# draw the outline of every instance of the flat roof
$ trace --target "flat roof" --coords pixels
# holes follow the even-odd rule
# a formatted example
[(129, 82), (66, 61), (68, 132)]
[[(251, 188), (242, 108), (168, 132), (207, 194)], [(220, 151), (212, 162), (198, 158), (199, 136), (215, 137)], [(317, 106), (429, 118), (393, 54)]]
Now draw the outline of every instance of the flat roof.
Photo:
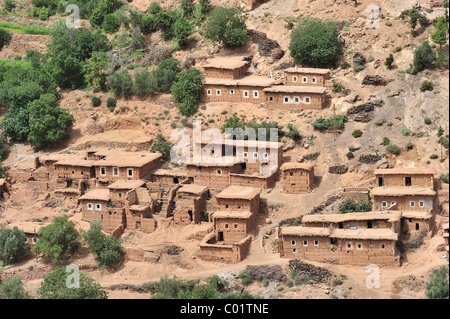
[(74, 159), (73, 159), (68, 158), (64, 159), (53, 164), (56, 166), (65, 166), (92, 167), (94, 166), (95, 161), (91, 160), (87, 160), (79, 159), (74, 158)]
[(411, 211), (406, 211), (402, 212), (402, 217), (406, 218), (421, 219), (430, 219), (434, 216), (430, 213), (432, 212)]
[(141, 180), (119, 180), (115, 182), (108, 186), (109, 189), (134, 189), (142, 186), (145, 185), (145, 182)]
[(79, 198), (81, 200), (92, 200), (109, 201), (110, 198), (109, 193), (109, 189), (95, 189), (88, 192)]
[(246, 61), (244, 60), (245, 56), (241, 56), (237, 57), (218, 57), (211, 59), (205, 64), (201, 67), (206, 68), (214, 68), (230, 70), (238, 69), (250, 64), (250, 61)]
[(301, 68), (291, 67), (293, 68), (288, 68), (284, 70), (284, 72), (289, 73), (296, 73), (315, 74), (319, 74), (323, 75), (331, 73), (331, 70), (329, 69), (311, 68)]
[(240, 79), (213, 78), (209, 77), (203, 79), (203, 84), (208, 85), (213, 85), (234, 86), (246, 86), (265, 87), (269, 87), (275, 83), (275, 80), (271, 78), (260, 76), (251, 75), (251, 76), (244, 77)]
[(177, 170), (161, 169), (157, 169), (153, 174), (153, 175), (158, 176), (167, 176), (180, 177), (184, 177), (186, 176), (186, 172), (185, 171)]
[[(264, 148), (276, 149), (281, 148), (285, 145), (280, 142), (268, 141), (250, 140), (246, 140), (238, 139), (240, 140), (228, 139), (225, 138), (221, 139), (202, 139), (200, 142), (201, 145), (209, 145), (207, 144), (216, 145), (220, 145), (238, 147), (242, 147), (247, 148), (251, 147), (260, 148)], [(198, 141), (194, 143), (199, 144)]]
[(312, 227), (295, 226), (293, 227), (285, 227), (281, 228), (280, 236), (281, 235), (303, 236), (310, 236), (329, 237), (330, 235), (330, 228)]
[(278, 85), (276, 86), (272, 86), (264, 89), (264, 92), (279, 93), (299, 93), (318, 94), (323, 94), (326, 92), (326, 88), (324, 87), (299, 86), (294, 86)]
[(375, 196), (408, 196), (406, 195), (415, 196), (421, 196), (419, 195), (428, 196), (433, 196), (437, 193), (436, 192), (426, 187), (420, 187), (407, 186), (403, 187), (379, 187), (372, 189), (372, 195)]
[(303, 223), (310, 222), (330, 222), (335, 223), (349, 221), (382, 220), (387, 220), (391, 222), (399, 221), (403, 213), (396, 211), (388, 212), (377, 212), (357, 213), (335, 214), (311, 215), (305, 215), (301, 218)]
[(374, 172), (375, 175), (426, 175), (434, 175), (435, 173), (434, 169), (428, 168), (393, 168), (391, 169), (376, 169)]
[(95, 161), (94, 166), (105, 166), (126, 167), (141, 167), (158, 159), (162, 157), (162, 154), (158, 153), (150, 153), (148, 152), (144, 153), (123, 152), (113, 153), (107, 154), (105, 159)]
[(288, 162), (289, 163), (284, 163), (280, 168), (282, 171), (287, 170), (296, 169), (300, 169), (309, 171), (313, 170), (315, 166), (314, 164), (306, 163)]
[(354, 230), (355, 229), (335, 229), (330, 237), (334, 238), (343, 239), (349, 239), (372, 240), (387, 240), (398, 241), (398, 234), (393, 232), (389, 229), (366, 229), (362, 230), (358, 229)]
[(232, 185), (227, 188), (218, 194), (217, 193), (216, 198), (225, 199), (241, 199), (250, 200), (254, 198), (260, 194), (262, 189), (258, 188), (241, 186)]
[(199, 195), (203, 194), (209, 188), (206, 186), (204, 186), (192, 184), (188, 184), (183, 186), (177, 191), (183, 193), (187, 193)]
[(21, 230), (25, 233), (32, 234), (37, 233), (41, 228), (46, 226), (50, 224), (47, 223), (37, 222), (17, 222), (6, 225), (6, 227), (11, 229), (15, 227), (19, 228)]
[(252, 216), (252, 212), (248, 211), (217, 211), (212, 214), (213, 218), (223, 219), (227, 218), (242, 219), (248, 219)]
[(236, 157), (228, 157), (224, 156), (220, 158), (215, 158), (216, 161), (210, 162), (203, 161), (201, 160), (197, 162), (191, 161), (192, 162), (186, 164), (186, 166), (207, 167), (232, 167), (237, 164), (237, 160)]

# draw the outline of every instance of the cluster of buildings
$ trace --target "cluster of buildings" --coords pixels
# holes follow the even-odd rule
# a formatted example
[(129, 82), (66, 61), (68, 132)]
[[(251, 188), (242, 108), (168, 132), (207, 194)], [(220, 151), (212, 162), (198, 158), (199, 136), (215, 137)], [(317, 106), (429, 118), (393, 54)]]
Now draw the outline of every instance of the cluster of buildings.
[(225, 102), (254, 103), (263, 106), (268, 109), (282, 109), (286, 110), (299, 109), (312, 109), (321, 110), (324, 106), (326, 102), (327, 82), (330, 78), (331, 73), (330, 69), (303, 68), (293, 67), (284, 70), (285, 80), (276, 80), (271, 77), (267, 77), (252, 75), (247, 75), (252, 60), (241, 57), (234, 57), (232, 58), (216, 58), (211, 60), (206, 64), (202, 66), (204, 70), (203, 91), (202, 97), (204, 102)]
[(281, 257), (292, 258), (330, 263), (366, 265), (370, 264), (385, 265), (400, 265), (400, 254), (397, 243), (403, 238), (412, 238), (424, 233), (430, 233), (435, 226), (435, 201), (434, 172), (428, 169), (414, 168), (400, 169), (379, 169), (375, 171), (376, 185), (370, 192), (374, 211), (362, 213), (311, 215), (302, 216), (301, 226), (291, 227), (280, 227), (278, 231), (279, 251)]

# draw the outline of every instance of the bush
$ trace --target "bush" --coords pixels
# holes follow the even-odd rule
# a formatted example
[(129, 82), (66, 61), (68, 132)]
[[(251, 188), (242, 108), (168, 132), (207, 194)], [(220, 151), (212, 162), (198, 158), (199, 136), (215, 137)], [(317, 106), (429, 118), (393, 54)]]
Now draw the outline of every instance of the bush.
[(434, 269), (430, 279), (426, 286), (426, 290), (425, 295), (430, 299), (449, 299), (449, 271), (448, 266), (442, 266), (438, 269)]
[(193, 29), (193, 27), (192, 23), (187, 20), (180, 18), (175, 22), (174, 27), (174, 35), (176, 39), (178, 44), (180, 47), (184, 47), (187, 43), (188, 38), (191, 34)]
[(390, 139), (387, 137), (383, 137), (382, 145), (384, 146), (388, 146), (390, 143)]
[(437, 159), (439, 156), (436, 154), (431, 154), (429, 158), (432, 159)]
[(409, 136), (411, 134), (411, 130), (407, 128), (403, 128), (405, 129), (402, 129), (401, 134), (404, 136)]
[(171, 90), (173, 96), (176, 102), (181, 114), (188, 116), (192, 115), (197, 111), (198, 105), (197, 105), (202, 93), (202, 75), (199, 70), (192, 68), (194, 69), (185, 70), (176, 75), (177, 81), (172, 85)]
[(422, 71), (426, 68), (431, 66), (436, 59), (436, 54), (429, 44), (428, 41), (425, 41), (415, 50), (414, 55), (414, 61), (413, 59), (414, 68), (413, 73), (421, 72)]
[(0, 230), (0, 260), (2, 260), (4, 264), (10, 264), (11, 260), (15, 261), (19, 260), (28, 253), (29, 249), (27, 242), (27, 238), (24, 232), (16, 227), (12, 229), (6, 229)]
[(104, 20), (102, 24), (102, 27), (105, 32), (110, 34), (114, 33), (118, 31), (120, 27), (120, 21), (116, 14), (109, 14), (104, 17)]
[(301, 137), (300, 132), (299, 134), (298, 128), (294, 127), (293, 125), (289, 123), (287, 126), (288, 130), (289, 128), (289, 133), (286, 135), (294, 140), (299, 140)]
[(108, 98), (106, 103), (107, 107), (111, 110), (111, 109), (114, 110), (116, 106), (117, 102), (117, 100), (113, 98), (109, 97), (111, 98)]
[(1, 28), (0, 29), (0, 50), (10, 42), (11, 38), (11, 34), (5, 30)]
[(149, 72), (145, 70), (140, 70), (142, 71), (137, 71), (134, 76), (134, 84), (133, 88), (134, 92), (136, 95), (141, 97), (145, 96), (152, 95), (156, 92), (157, 88), (157, 82), (155, 78), (156, 77), (151, 76)]
[(440, 176), (440, 180), (444, 183), (449, 184), (449, 173), (445, 174), (441, 174)]
[(153, 143), (151, 148), (151, 152), (158, 152), (162, 154), (162, 158), (165, 162), (166, 161), (170, 159), (170, 154), (173, 144), (170, 142), (165, 140), (164, 136), (162, 134), (158, 134), (158, 135), (155, 142)]
[(322, 131), (326, 130), (332, 127), (339, 129), (344, 129), (345, 127), (345, 123), (349, 121), (348, 120), (347, 116), (338, 115), (338, 116), (327, 119), (321, 117), (312, 123), (313, 127), (317, 130)]
[(350, 159), (354, 158), (354, 153), (351, 151), (349, 151), (346, 155), (347, 158)]
[(359, 138), (360, 137), (364, 134), (363, 133), (361, 130), (357, 129), (352, 132), (352, 136), (355, 138)]
[(241, 14), (241, 10), (237, 8), (216, 7), (210, 14), (208, 19), (204, 25), (204, 37), (216, 43), (222, 43), (226, 46), (231, 47), (240, 47), (246, 44), (249, 37), (247, 28), (245, 23), (245, 19)]
[(392, 64), (394, 61), (393, 54), (391, 54), (386, 58), (385, 62), (385, 66), (388, 66), (386, 67), (391, 68)]
[(401, 151), (400, 149), (397, 145), (393, 144), (389, 144), (386, 148), (386, 150), (387, 152), (392, 154), (395, 155), (399, 155)]
[(362, 199), (356, 200), (352, 198), (346, 198), (338, 205), (340, 213), (344, 213), (363, 212), (367, 212), (371, 211), (372, 207), (372, 203), (368, 200)]
[(152, 76), (156, 82), (156, 92), (169, 92), (173, 84), (177, 78), (177, 74), (181, 71), (179, 70), (180, 66), (180, 62), (173, 58), (167, 58), (169, 59), (162, 60), (158, 66), (158, 68), (152, 72)]
[(433, 87), (433, 83), (434, 82), (425, 80), (421, 83), (420, 90), (420, 91), (424, 92), (425, 91), (433, 91), (434, 85)]
[(294, 29), (291, 35), (291, 40), (289, 48), (296, 64), (303, 64), (315, 67), (331, 67), (339, 60), (340, 44), (338, 37), (338, 28), (332, 25), (315, 19), (301, 21), (297, 29)]
[(91, 99), (91, 103), (93, 107), (97, 107), (101, 105), (101, 99), (97, 97), (92, 97)]
[(109, 83), (111, 88), (115, 95), (119, 97), (123, 97), (127, 98), (131, 97), (133, 90), (133, 82), (131, 77), (126, 69), (124, 69), (120, 71), (113, 74), (109, 76)]
[(430, 118), (425, 118), (424, 121), (425, 124), (428, 125), (432, 124), (432, 122)]
[(351, 64), (346, 61), (343, 61), (340, 66), (342, 69), (346, 69), (350, 68)]

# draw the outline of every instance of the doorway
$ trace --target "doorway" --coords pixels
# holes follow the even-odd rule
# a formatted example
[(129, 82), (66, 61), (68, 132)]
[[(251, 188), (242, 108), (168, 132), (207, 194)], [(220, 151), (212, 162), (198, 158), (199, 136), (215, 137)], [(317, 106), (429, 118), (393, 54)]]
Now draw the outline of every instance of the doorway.
[(188, 213), (190, 220), (191, 223), (193, 220), (193, 211), (192, 210), (188, 210)]
[(223, 232), (218, 232), (218, 241), (223, 241), (224, 239)]

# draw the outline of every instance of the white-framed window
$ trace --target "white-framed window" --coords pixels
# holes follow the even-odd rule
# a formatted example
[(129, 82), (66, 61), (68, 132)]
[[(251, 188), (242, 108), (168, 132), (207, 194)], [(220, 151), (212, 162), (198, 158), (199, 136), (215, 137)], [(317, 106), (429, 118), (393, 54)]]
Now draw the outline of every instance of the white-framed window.
[(315, 240), (314, 242), (314, 246), (319, 246), (319, 241)]
[(221, 90), (219, 89), (216, 90), (216, 95), (219, 96), (221, 96)]
[(283, 103), (289, 103), (289, 97), (286, 97), (286, 95), (283, 99)]
[(92, 203), (88, 203), (87, 205), (87, 209), (92, 211), (94, 208), (93, 204)]
[(243, 97), (245, 98), (249, 98), (249, 91), (245, 90), (243, 92)]
[(297, 82), (298, 81), (298, 77), (297, 76), (293, 76), (292, 79), (293, 82)]
[(222, 174), (222, 170), (220, 169), (218, 169), (216, 173), (217, 173), (218, 176), (221, 176)]
[(133, 177), (134, 173), (133, 168), (128, 168), (127, 171), (127, 176), (129, 177)]
[(227, 224), (225, 224), (225, 228), (228, 228), (229, 225)]
[(114, 169), (113, 167), (113, 176), (119, 176), (119, 168), (115, 167)]
[(294, 97), (294, 101), (296, 104), (300, 103), (300, 98), (298, 97)]
[(424, 207), (425, 205), (426, 204), (422, 201), (419, 202), (419, 207)]
[(383, 250), (385, 249), (385, 244), (381, 244), (380, 248)]
[(264, 159), (268, 159), (269, 157), (269, 153), (264, 153), (263, 156)]
[(235, 94), (235, 90), (233, 89), (230, 90), (230, 95), (234, 95)]
[(305, 97), (304, 100), (305, 105), (306, 104), (310, 104), (311, 102), (311, 98), (309, 97)]
[(308, 246), (308, 241), (304, 240), (306, 241), (303, 241), (303, 246), (306, 246), (304, 247)]
[(37, 238), (33, 238), (32, 241), (34, 243), (38, 242), (37, 241)]
[(253, 98), (255, 98), (255, 99), (259, 98), (259, 91), (253, 91)]
[(316, 84), (317, 82), (317, 80), (314, 76), (312, 79), (312, 83)]
[(361, 243), (357, 243), (356, 246), (357, 244), (357, 249), (360, 250), (364, 249), (363, 248), (363, 244)]
[(243, 152), (243, 158), (248, 158), (248, 152)]
[(95, 210), (97, 210), (97, 211), (102, 209), (102, 205), (100, 204), (95, 204)]
[(210, 95), (208, 96), (212, 95), (212, 90), (210, 89), (207, 90), (207, 95)]
[(292, 240), (291, 243), (292, 246), (296, 246), (296, 241), (294, 240)]
[(387, 207), (387, 204), (389, 204), (385, 201), (383, 201), (382, 204), (383, 207)]
[(256, 152), (253, 153), (253, 158), (258, 158), (258, 153)]
[(302, 83), (308, 83), (308, 81), (307, 77), (302, 77)]
[(414, 201), (410, 201), (410, 207), (415, 207), (415, 202)]
[(105, 167), (101, 167), (100, 170), (100, 175), (105, 176), (106, 174), (106, 168)]
[(350, 249), (348, 250), (352, 249), (352, 244), (351, 243), (347, 243), (346, 247), (348, 248), (346, 249)]

